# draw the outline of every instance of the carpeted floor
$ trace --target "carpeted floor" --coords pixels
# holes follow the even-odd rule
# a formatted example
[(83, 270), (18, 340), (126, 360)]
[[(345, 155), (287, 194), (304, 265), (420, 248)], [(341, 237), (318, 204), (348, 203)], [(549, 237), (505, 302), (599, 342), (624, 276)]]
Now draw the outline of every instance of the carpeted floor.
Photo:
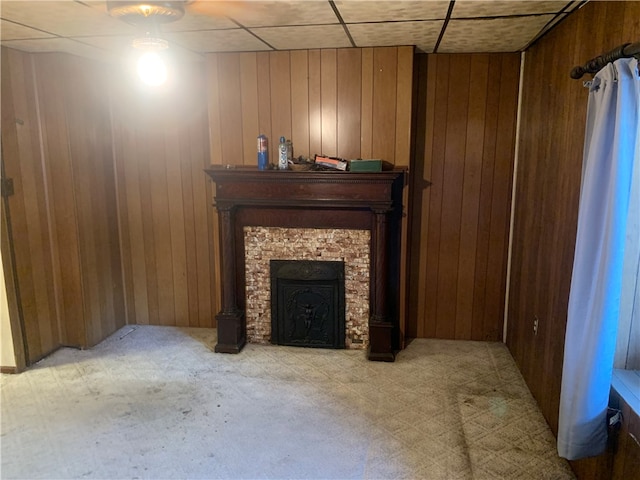
[(1, 478), (25, 478), (154, 478), (192, 478), (471, 479), (574, 479), (566, 461), (557, 457), (554, 439), (504, 344), (416, 339), (391, 363), (368, 362), (363, 351), (327, 350), (249, 345), (238, 355), (213, 354), (216, 330), (142, 326), (125, 327), (87, 352), (63, 348), (21, 375), (1, 375)]

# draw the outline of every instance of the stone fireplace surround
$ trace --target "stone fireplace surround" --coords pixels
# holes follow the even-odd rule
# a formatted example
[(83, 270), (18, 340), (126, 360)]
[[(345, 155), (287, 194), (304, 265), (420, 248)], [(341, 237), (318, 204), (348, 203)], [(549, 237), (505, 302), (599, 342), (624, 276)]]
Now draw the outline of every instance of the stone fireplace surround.
[(245, 227), (251, 226), (291, 228), (366, 230), (370, 232), (369, 342), (368, 359), (379, 361), (394, 361), (396, 351), (400, 349), (399, 308), (400, 236), (402, 209), (402, 191), (405, 181), (405, 169), (371, 173), (327, 171), (260, 171), (253, 167), (231, 167), (213, 166), (205, 170), (215, 183), (215, 205), (219, 214), (222, 275), (222, 309), (217, 316), (218, 342), (214, 350), (219, 353), (240, 353), (247, 340), (245, 249)]
[(269, 260), (302, 260), (345, 261), (345, 348), (362, 349), (368, 347), (370, 239), (369, 230), (293, 228), (246, 226), (244, 230), (245, 262), (247, 342), (252, 343), (268, 344), (271, 340), (271, 298), (269, 264)]

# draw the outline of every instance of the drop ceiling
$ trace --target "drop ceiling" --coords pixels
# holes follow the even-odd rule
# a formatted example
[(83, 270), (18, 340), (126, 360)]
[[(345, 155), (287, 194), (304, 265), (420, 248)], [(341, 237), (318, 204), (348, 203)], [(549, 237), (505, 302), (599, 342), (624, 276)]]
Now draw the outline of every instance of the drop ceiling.
[[(221, 2), (198, 0), (187, 3), (185, 16), (178, 21), (162, 26), (162, 35), (169, 41), (174, 54), (188, 60), (197, 60), (210, 52), (264, 51), (327, 48), (415, 45), (419, 51), (430, 53), (520, 52), (585, 2), (581, 1), (485, 1), (476, 0), (434, 1), (372, 1), (362, 0), (340, 1), (313, 0), (293, 1), (251, 1)], [(116, 60), (129, 50), (133, 37), (142, 33), (141, 29), (109, 16), (104, 1), (4, 1), (0, 2), (1, 42), (3, 46), (31, 52), (62, 52), (106, 60)]]

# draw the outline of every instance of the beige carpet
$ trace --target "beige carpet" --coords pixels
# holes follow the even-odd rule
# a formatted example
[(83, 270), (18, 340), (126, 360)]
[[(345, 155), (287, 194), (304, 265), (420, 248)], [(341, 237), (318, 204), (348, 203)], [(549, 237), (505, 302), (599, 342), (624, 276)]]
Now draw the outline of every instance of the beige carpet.
[(416, 340), (400, 353), (395, 364), (368, 362), (363, 351), (327, 350), (249, 345), (238, 355), (213, 354), (216, 330), (139, 326), (124, 328), (90, 351), (62, 349), (21, 375), (1, 375), (1, 478), (224, 478), (555, 479), (574, 478), (566, 462), (557, 457), (553, 437), (505, 346), (498, 343)]

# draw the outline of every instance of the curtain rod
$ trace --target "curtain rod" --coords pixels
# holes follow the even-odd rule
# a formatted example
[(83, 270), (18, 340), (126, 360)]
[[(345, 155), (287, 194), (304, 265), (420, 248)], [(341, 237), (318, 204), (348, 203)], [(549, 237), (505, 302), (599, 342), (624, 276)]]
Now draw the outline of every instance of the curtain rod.
[(574, 67), (570, 73), (571, 78), (575, 79), (579, 79), (586, 73), (595, 74), (607, 64), (621, 58), (627, 58), (635, 56), (640, 59), (640, 42), (635, 43), (627, 43), (619, 46), (610, 51), (590, 60), (583, 65)]

